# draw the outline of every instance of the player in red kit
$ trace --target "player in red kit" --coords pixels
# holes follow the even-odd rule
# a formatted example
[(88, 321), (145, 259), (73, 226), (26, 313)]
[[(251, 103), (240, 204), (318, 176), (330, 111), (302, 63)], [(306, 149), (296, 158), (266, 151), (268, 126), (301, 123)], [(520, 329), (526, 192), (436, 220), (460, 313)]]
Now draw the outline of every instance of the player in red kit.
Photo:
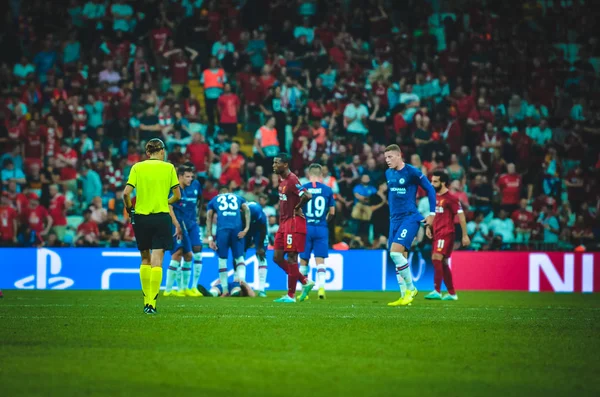
[[(437, 192), (436, 201), (435, 215), (432, 227), (426, 227), (426, 235), (433, 240), (433, 247), (432, 259), (434, 266), (434, 291), (425, 296), (426, 299), (441, 300), (458, 300), (452, 280), (452, 274), (448, 262), (452, 252), (455, 236), (454, 218), (457, 214), (458, 216), (462, 231), (462, 245), (466, 247), (471, 244), (467, 233), (466, 220), (462, 207), (458, 199), (450, 193), (448, 187), (449, 179), (448, 175), (443, 171), (434, 171), (432, 178), (432, 184)], [(442, 298), (440, 291), (442, 278), (449, 293)]]
[[(297, 282), (300, 281), (303, 286), (303, 290), (300, 301), (304, 300), (315, 284), (300, 273), (298, 262), (298, 253), (304, 251), (307, 227), (305, 218), (301, 208), (313, 197), (300, 183), (297, 176), (289, 170), (290, 155), (281, 152), (273, 161), (273, 171), (280, 176), (279, 195), (280, 226), (276, 235), (274, 245), (274, 262), (285, 271), (288, 276), (288, 294), (274, 301), (281, 303), (296, 303), (295, 295)], [(287, 260), (283, 257), (287, 253)]]

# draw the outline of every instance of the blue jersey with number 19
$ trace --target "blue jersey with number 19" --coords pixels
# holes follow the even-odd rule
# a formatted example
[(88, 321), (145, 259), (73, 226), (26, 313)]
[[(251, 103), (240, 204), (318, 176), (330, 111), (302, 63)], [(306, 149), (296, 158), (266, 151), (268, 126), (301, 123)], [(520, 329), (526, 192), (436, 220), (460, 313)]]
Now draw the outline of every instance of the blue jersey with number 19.
[(312, 199), (304, 205), (303, 212), (307, 221), (307, 226), (319, 226), (328, 227), (327, 221), (327, 217), (330, 207), (335, 207), (334, 195), (332, 189), (328, 186), (319, 182), (310, 182), (303, 185), (303, 187), (312, 194)]
[(241, 211), (242, 204), (246, 203), (246, 200), (232, 193), (223, 193), (225, 194), (220, 194), (213, 198), (209, 203), (207, 209), (212, 210), (217, 214), (217, 231), (227, 229), (241, 231), (243, 227)]

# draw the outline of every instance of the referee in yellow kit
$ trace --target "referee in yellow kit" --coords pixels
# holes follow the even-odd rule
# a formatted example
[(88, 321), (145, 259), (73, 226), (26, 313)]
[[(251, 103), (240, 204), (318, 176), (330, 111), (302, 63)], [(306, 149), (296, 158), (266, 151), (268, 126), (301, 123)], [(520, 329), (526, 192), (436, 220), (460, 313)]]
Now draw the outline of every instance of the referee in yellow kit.
[[(165, 145), (159, 138), (149, 140), (145, 147), (149, 159), (135, 164), (132, 168), (123, 195), (125, 206), (132, 219), (133, 226), (138, 248), (141, 253), (142, 260), (140, 268), (140, 276), (144, 300), (144, 314), (156, 314), (156, 300), (158, 296), (162, 279), (162, 264), (165, 250), (171, 250), (173, 245), (172, 228), (174, 224), (178, 238), (181, 238), (181, 229), (171, 209), (170, 205), (180, 200), (181, 196), (177, 174), (173, 165), (165, 161)], [(130, 197), (134, 189), (136, 189), (135, 208)]]

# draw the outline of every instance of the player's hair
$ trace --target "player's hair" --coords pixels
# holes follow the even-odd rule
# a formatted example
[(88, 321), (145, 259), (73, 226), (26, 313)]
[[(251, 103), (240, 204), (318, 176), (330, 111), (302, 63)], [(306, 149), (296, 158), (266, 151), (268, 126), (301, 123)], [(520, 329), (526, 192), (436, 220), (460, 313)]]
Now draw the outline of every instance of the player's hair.
[(308, 168), (309, 174), (314, 176), (318, 176), (318, 177), (322, 176), (322, 167), (321, 165), (317, 163), (312, 163)]
[(223, 185), (219, 186), (219, 190), (218, 188), (219, 193), (222, 193), (229, 192), (229, 186), (225, 184), (226, 185)]
[(385, 150), (385, 153), (394, 151), (397, 152), (401, 152), (401, 151), (400, 147), (396, 144), (392, 144), (392, 145), (387, 146)]
[(288, 154), (284, 152), (283, 152), (281, 153), (274, 157), (281, 159), (280, 160), (281, 163), (289, 164), (289, 163), (291, 160), (291, 156)]
[(151, 139), (146, 143), (145, 148), (147, 154), (153, 154), (165, 149), (165, 145), (164, 145), (163, 141), (157, 138), (152, 138), (154, 139)]
[(433, 172), (432, 176), (436, 176), (439, 177), (441, 183), (447, 186), (449, 182), (449, 177), (447, 173), (445, 171), (441, 170), (437, 170)]
[(179, 165), (177, 172), (178, 176), (182, 176), (187, 172), (189, 172), (193, 173), (193, 169), (186, 165), (181, 165), (180, 167)]

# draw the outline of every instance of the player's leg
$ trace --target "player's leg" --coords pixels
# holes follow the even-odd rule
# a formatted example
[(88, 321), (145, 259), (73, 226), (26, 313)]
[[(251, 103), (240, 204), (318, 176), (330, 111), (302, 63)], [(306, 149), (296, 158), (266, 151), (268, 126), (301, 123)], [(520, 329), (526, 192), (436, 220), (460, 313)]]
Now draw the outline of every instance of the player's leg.
[(316, 282), (316, 286), (318, 289), (318, 295), (319, 299), (325, 299), (325, 290), (326, 274), (325, 259), (328, 258), (329, 240), (329, 232), (328, 228), (321, 228), (314, 242), (313, 250), (317, 269)]
[(396, 269), (397, 279), (399, 284), (401, 296), (399, 300), (387, 304), (390, 306), (400, 306), (410, 304), (418, 292), (414, 286), (410, 268), (408, 261), (408, 252), (419, 229), (421, 223), (413, 221), (407, 221), (403, 222), (398, 222), (391, 225), (390, 242), (391, 243), (390, 256), (395, 265)]
[(233, 236), (234, 240), (232, 242), (232, 253), (234, 262), (236, 265), (234, 278), (240, 283), (246, 281), (246, 267), (244, 254), (245, 242), (245, 238), (239, 239), (236, 234)]
[(299, 254), (300, 260), (300, 273), (306, 277), (308, 277), (309, 267), (309, 262), (311, 254), (313, 250), (313, 237), (312, 230), (309, 228), (306, 235), (305, 242), (305, 249)]
[(175, 295), (177, 294), (172, 290), (174, 285), (175, 281), (179, 279), (179, 274), (181, 266), (181, 262), (183, 251), (181, 241), (177, 242), (174, 248), (169, 265), (167, 269), (166, 282), (166, 287), (163, 296), (167, 297)]
[(202, 261), (202, 235), (200, 227), (196, 223), (188, 229), (188, 233), (192, 247), (193, 267), (192, 278), (192, 282), (191, 289), (195, 296), (202, 296), (197, 287), (198, 286), (203, 266)]
[(202, 296), (197, 290), (196, 286), (193, 289), (189, 288), (189, 282), (191, 277), (193, 264), (193, 255), (191, 251), (184, 253), (184, 260), (182, 268), (181, 286), (182, 290), (186, 296), (193, 297)]
[(136, 239), (137, 247), (141, 254), (140, 279), (144, 300), (144, 313), (147, 313), (151, 300), (151, 288), (150, 284), (151, 276), (151, 257), (150, 250), (152, 247), (152, 237), (147, 216), (141, 215), (135, 215), (133, 226)]
[(451, 300), (453, 301), (458, 300), (454, 286), (453, 282), (452, 273), (451, 269), (448, 262), (450, 255), (449, 255), (444, 258), (442, 263), (443, 267), (443, 277), (444, 283), (449, 293), (442, 298), (444, 300)]
[(289, 271), (287, 262), (284, 256), (284, 233), (282, 229), (284, 225), (280, 225), (280, 229), (276, 234), (274, 244), (274, 251), (273, 260), (287, 275)]
[(153, 218), (151, 256), (151, 275), (150, 284), (152, 301), (148, 308), (148, 313), (152, 314), (156, 313), (156, 304), (162, 281), (163, 272), (162, 268), (165, 250), (173, 250), (173, 241), (171, 233), (172, 227), (171, 219), (169, 214), (157, 214), (152, 216)]
[[(443, 277), (443, 273), (442, 262), (444, 259), (444, 255), (436, 252), (432, 254), (432, 261), (434, 268), (434, 290), (425, 296), (425, 299), (434, 300), (441, 300), (442, 297), (441, 292), (441, 284)], [(433, 249), (435, 250), (441, 244), (445, 244), (444, 240), (440, 240), (435, 238), (433, 240)]]
[(146, 313), (151, 301), (150, 297), (151, 295), (151, 289), (150, 285), (151, 275), (151, 254), (149, 249), (140, 251), (141, 256), (140, 277), (141, 285), (144, 298), (144, 312)]
[(229, 229), (218, 231), (216, 240), (218, 261), (219, 279), (221, 285), (223, 289), (223, 296), (228, 296), (229, 294), (227, 261), (230, 244), (230, 237), (233, 233), (233, 231)]

